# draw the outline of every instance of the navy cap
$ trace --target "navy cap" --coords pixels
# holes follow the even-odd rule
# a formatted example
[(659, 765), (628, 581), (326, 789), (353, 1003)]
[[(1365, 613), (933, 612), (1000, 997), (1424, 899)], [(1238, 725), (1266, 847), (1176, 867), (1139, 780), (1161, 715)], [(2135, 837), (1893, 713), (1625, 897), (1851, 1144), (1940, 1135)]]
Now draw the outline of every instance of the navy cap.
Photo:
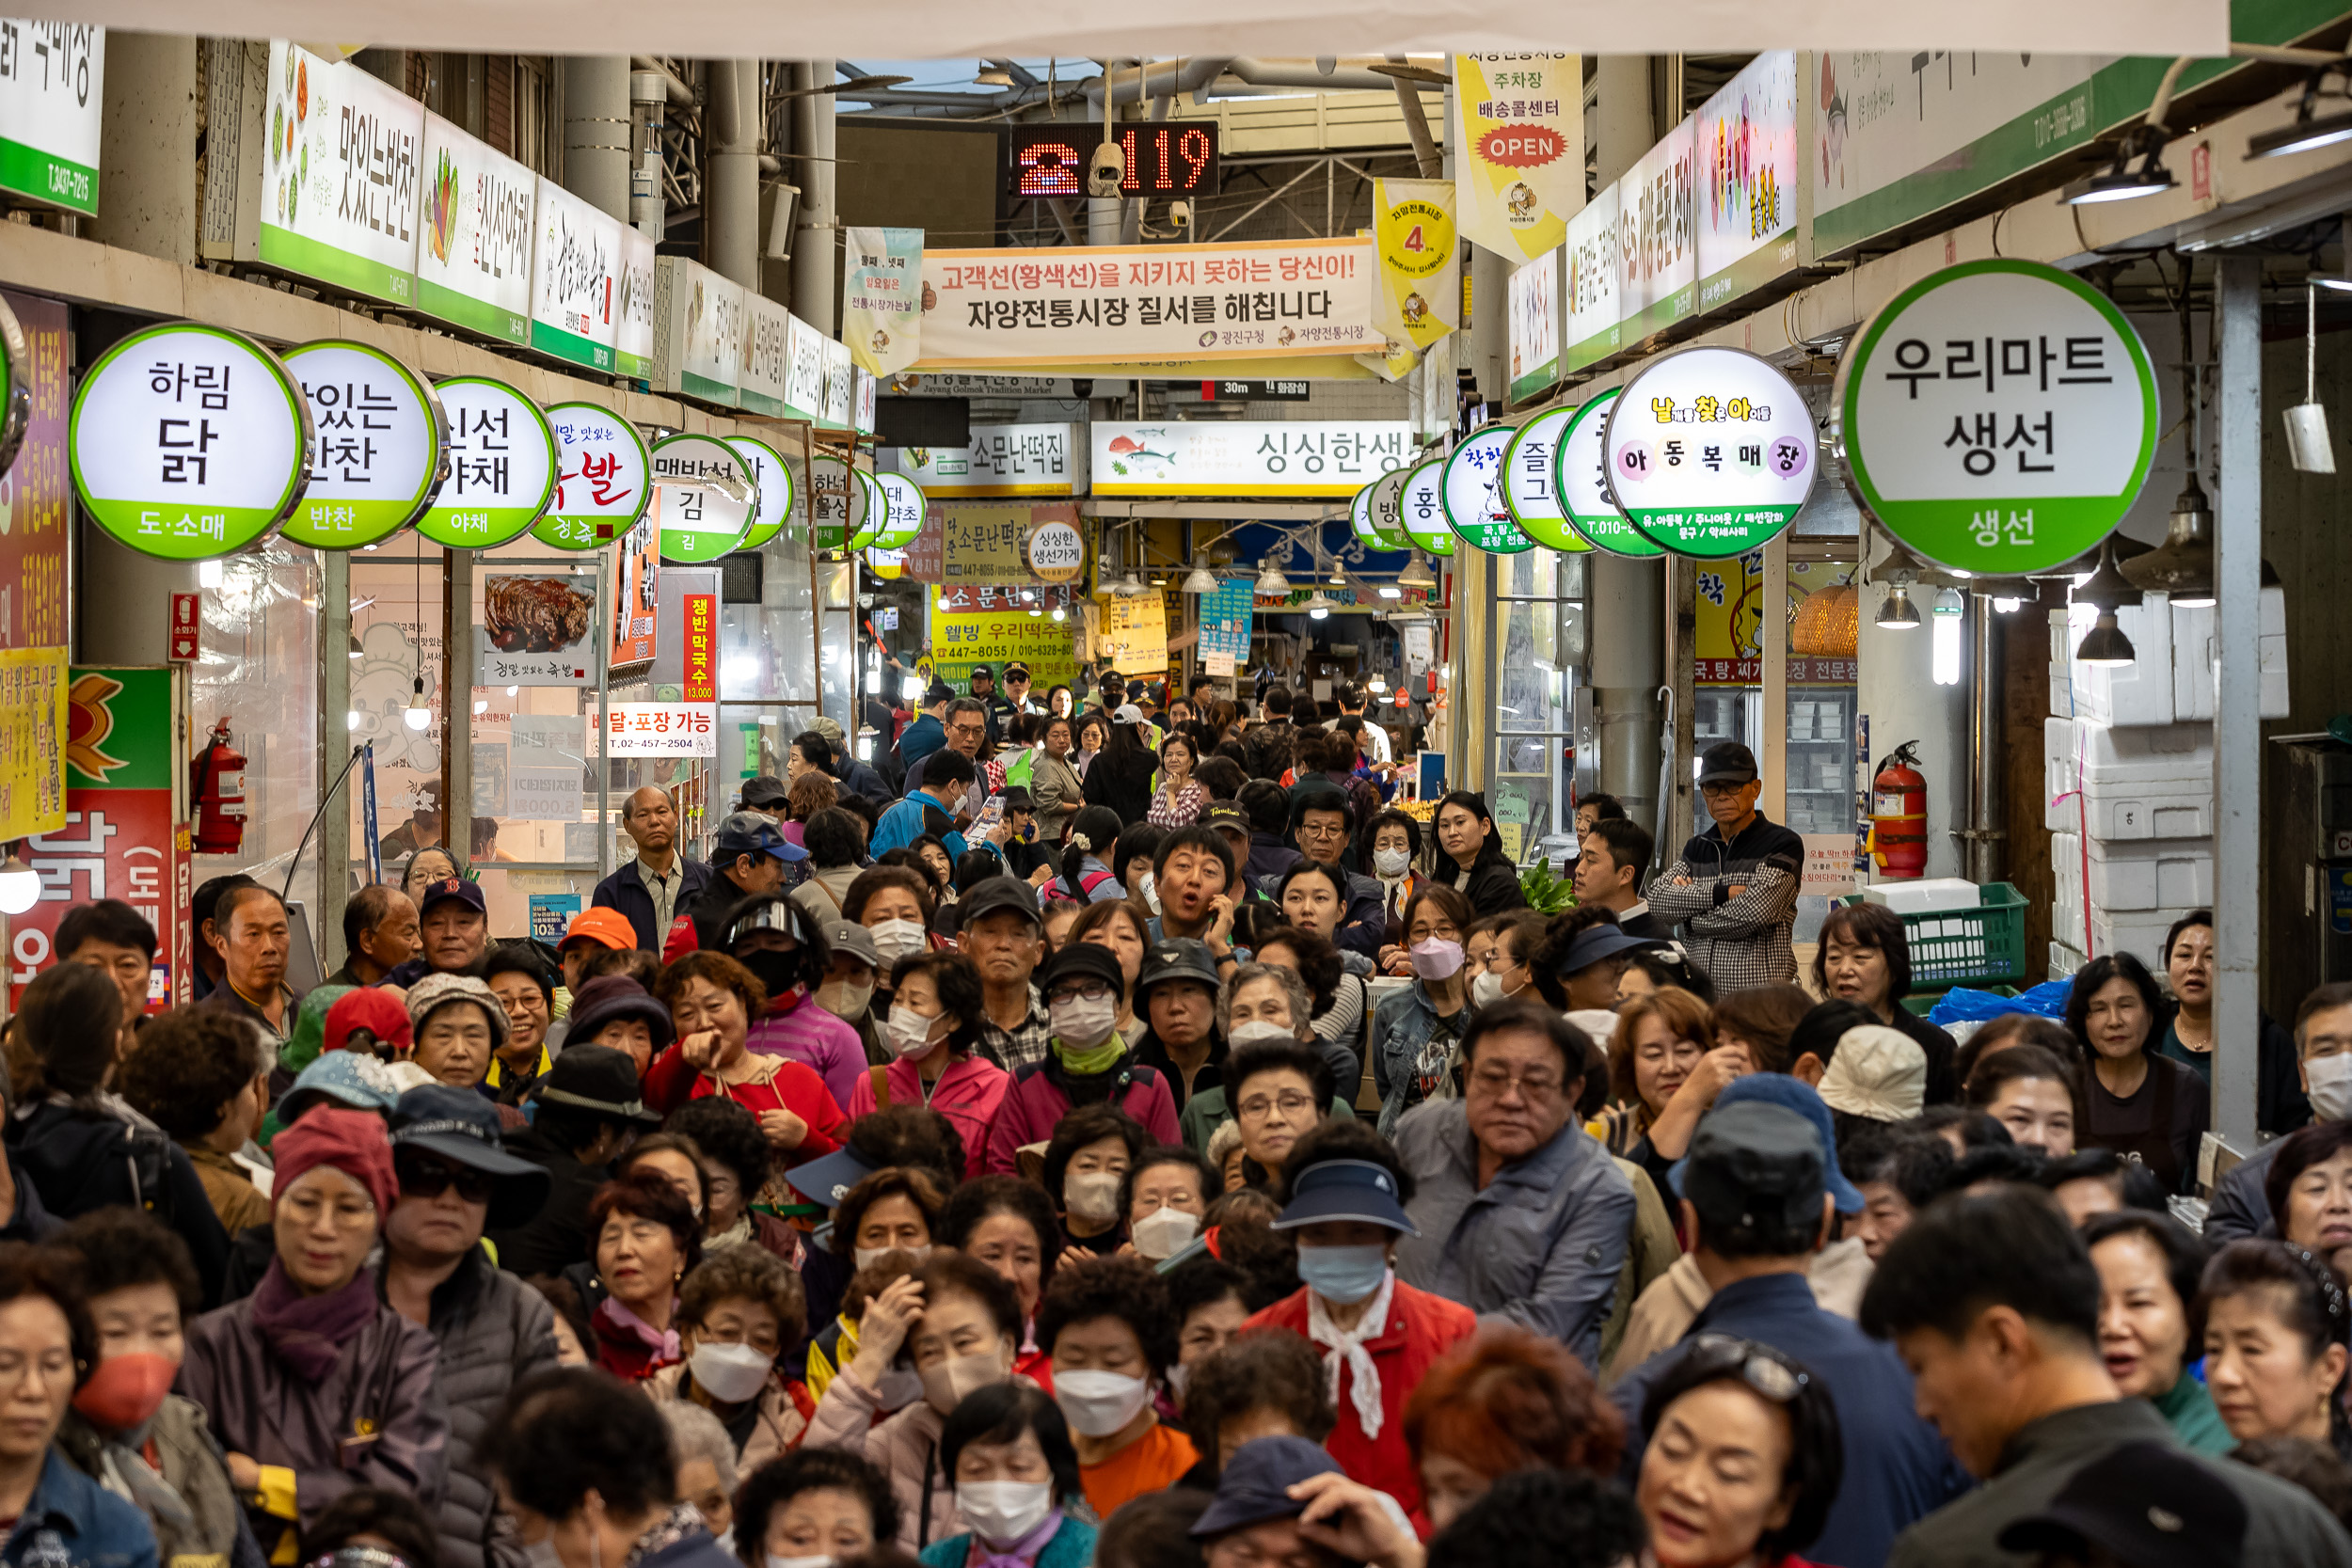
[(851, 1145), (846, 1144), (835, 1152), (786, 1171), (787, 1183), (817, 1204), (827, 1209), (836, 1207), (855, 1184), (882, 1167), (866, 1158)]
[(1382, 1226), (1407, 1235), (1421, 1234), (1401, 1205), (1396, 1177), (1378, 1163), (1356, 1159), (1322, 1160), (1297, 1172), (1291, 1183), (1291, 1199), (1271, 1228), (1293, 1229), (1310, 1224), (1330, 1221), (1360, 1221)]
[(460, 902), (478, 912), (486, 913), (486, 904), (484, 893), (478, 883), (457, 877), (437, 879), (428, 884), (418, 900), (420, 916), (437, 905), (451, 901)]
[(1619, 955), (1658, 947), (1660, 943), (1654, 940), (1638, 937), (1625, 931), (1613, 922), (1602, 922), (1590, 927), (1578, 933), (1555, 967), (1555, 974), (1563, 977), (1573, 974), (1592, 965)]
[(775, 824), (755, 814), (740, 811), (725, 817), (719, 826), (714, 846), (714, 861), (719, 867), (729, 866), (740, 856), (770, 855), (779, 861), (790, 863), (806, 859), (806, 849), (787, 840)]
[(1857, 1213), (1867, 1207), (1867, 1199), (1843, 1173), (1837, 1159), (1836, 1129), (1830, 1109), (1813, 1086), (1786, 1073), (1745, 1073), (1718, 1093), (1714, 1110), (1745, 1102), (1760, 1102), (1792, 1110), (1811, 1123), (1826, 1155), (1825, 1182), (1839, 1213)]
[(1283, 1435), (1256, 1438), (1238, 1447), (1227, 1461), (1217, 1481), (1215, 1498), (1188, 1531), (1195, 1538), (1205, 1539), (1274, 1519), (1298, 1516), (1308, 1504), (1289, 1496), (1289, 1488), (1313, 1476), (1338, 1472), (1341, 1468), (1325, 1449), (1299, 1436)]
[(1724, 740), (1709, 745), (1702, 754), (1696, 784), (1702, 786), (1712, 784), (1743, 784), (1758, 778), (1758, 768), (1754, 754), (1748, 747), (1736, 741)]
[(521, 1227), (539, 1212), (548, 1196), (551, 1177), (546, 1167), (503, 1151), (501, 1122), (495, 1105), (476, 1092), (437, 1084), (411, 1088), (401, 1096), (390, 1117), (390, 1140), (395, 1148), (415, 1148), (501, 1179), (493, 1193), (487, 1225), (492, 1230)]

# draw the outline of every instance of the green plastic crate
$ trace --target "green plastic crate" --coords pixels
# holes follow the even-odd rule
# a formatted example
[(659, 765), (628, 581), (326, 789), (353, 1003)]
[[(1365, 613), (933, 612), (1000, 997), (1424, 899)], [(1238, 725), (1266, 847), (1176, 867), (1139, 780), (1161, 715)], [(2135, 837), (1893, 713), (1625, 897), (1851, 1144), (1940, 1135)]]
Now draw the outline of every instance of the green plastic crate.
[[(2025, 919), (2026, 901), (2010, 883), (1995, 882), (1979, 886), (1980, 907), (1902, 915), (1911, 961), (1912, 987), (1915, 993), (1938, 991), (1963, 985), (1980, 989), (2026, 980)], [(1849, 905), (1864, 902), (1860, 894), (1843, 899)]]

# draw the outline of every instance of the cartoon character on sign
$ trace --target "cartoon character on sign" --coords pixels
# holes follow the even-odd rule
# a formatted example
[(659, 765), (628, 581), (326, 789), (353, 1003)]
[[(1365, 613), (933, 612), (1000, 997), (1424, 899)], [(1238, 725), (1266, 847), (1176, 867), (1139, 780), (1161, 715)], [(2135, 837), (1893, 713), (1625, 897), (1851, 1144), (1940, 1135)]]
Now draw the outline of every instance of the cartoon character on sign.
[(1505, 204), (1512, 220), (1521, 222), (1529, 220), (1535, 214), (1539, 205), (1539, 199), (1535, 192), (1524, 182), (1515, 182), (1504, 194)]
[(377, 768), (406, 767), (424, 773), (438, 773), (441, 755), (435, 727), (421, 731), (407, 729), (404, 717), (420, 666), (420, 654), (406, 628), (395, 622), (378, 621), (361, 632), (361, 657), (352, 671), (350, 702), (355, 722), (350, 732), (353, 744), (373, 741)]

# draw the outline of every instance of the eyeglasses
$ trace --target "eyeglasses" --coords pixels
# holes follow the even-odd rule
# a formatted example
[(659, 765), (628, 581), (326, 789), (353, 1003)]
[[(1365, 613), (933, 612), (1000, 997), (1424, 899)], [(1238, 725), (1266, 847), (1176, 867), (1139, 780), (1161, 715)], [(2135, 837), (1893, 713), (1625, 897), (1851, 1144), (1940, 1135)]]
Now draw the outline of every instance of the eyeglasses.
[(1287, 1117), (1304, 1115), (1314, 1103), (1310, 1097), (1295, 1092), (1273, 1097), (1254, 1096), (1241, 1102), (1237, 1109), (1238, 1116), (1251, 1119), (1261, 1119), (1278, 1107)]
[(1470, 1083), (1484, 1093), (1499, 1097), (1516, 1086), (1524, 1099), (1531, 1101), (1548, 1099), (1561, 1090), (1562, 1080), (1553, 1074), (1540, 1071), (1514, 1073), (1497, 1064), (1478, 1068), (1470, 1076)]
[(395, 1160), (395, 1167), (403, 1195), (427, 1198), (438, 1197), (453, 1184), (461, 1199), (470, 1203), (487, 1203), (492, 1196), (495, 1181), (488, 1173), (438, 1160), (401, 1156)]
[(1109, 987), (1102, 981), (1094, 981), (1080, 986), (1058, 988), (1046, 997), (1048, 1006), (1072, 1001), (1098, 1002), (1107, 999), (1111, 993)]
[(1694, 1338), (1691, 1356), (1694, 1358), (1694, 1369), (1724, 1376), (1736, 1376), (1757, 1395), (1776, 1404), (1791, 1404), (1810, 1383), (1809, 1374), (1756, 1342), (1726, 1335), (1702, 1334)]
[(1709, 800), (1721, 800), (1738, 797), (1748, 786), (1746, 783), (1737, 784), (1702, 784), (1701, 789), (1703, 796)]

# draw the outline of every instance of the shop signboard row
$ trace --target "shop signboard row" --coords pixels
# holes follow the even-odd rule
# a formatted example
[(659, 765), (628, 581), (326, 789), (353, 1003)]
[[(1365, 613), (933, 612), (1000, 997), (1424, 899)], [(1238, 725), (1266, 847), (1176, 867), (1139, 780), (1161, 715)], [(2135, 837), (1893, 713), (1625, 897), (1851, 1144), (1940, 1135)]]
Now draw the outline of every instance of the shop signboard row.
[[(544, 409), (506, 382), (477, 375), (430, 381), (378, 348), (340, 339), (305, 344), (279, 356), (242, 333), (188, 321), (141, 329), (106, 349), (83, 378), (67, 422), (67, 455), (74, 488), (90, 518), (121, 544), (162, 560), (203, 560), (230, 554), (278, 534), (312, 547), (347, 551), (375, 545), (407, 528), (448, 548), (494, 548), (526, 534), (564, 551), (654, 544), (661, 560), (690, 564), (761, 545), (812, 509), (819, 546), (903, 546), (921, 531), (922, 493), (898, 475), (889, 487), (834, 455), (803, 463), (754, 437), (676, 434), (648, 445), (630, 421), (596, 404), (571, 402)], [(22, 415), (0, 421), (0, 438), (24, 428)]]

